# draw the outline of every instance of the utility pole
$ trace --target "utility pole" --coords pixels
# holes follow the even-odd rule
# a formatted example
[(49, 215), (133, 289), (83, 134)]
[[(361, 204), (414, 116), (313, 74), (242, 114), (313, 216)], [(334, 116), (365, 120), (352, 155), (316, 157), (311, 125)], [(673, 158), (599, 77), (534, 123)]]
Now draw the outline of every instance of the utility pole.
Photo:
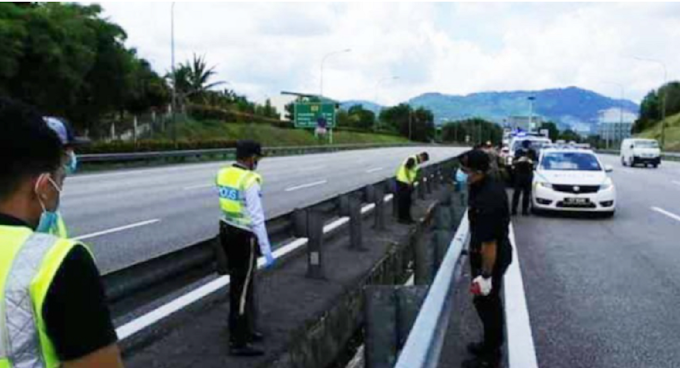
[(533, 123), (533, 111), (535, 96), (529, 96), (528, 99), (530, 103), (529, 125), (529, 132), (532, 132), (534, 128)]
[(177, 79), (175, 67), (175, 52), (174, 29), (174, 14), (175, 2), (172, 2), (171, 7), (171, 68), (173, 76), (172, 103), (172, 135), (175, 148), (177, 148), (177, 126), (176, 120), (177, 98), (176, 94), (177, 86)]

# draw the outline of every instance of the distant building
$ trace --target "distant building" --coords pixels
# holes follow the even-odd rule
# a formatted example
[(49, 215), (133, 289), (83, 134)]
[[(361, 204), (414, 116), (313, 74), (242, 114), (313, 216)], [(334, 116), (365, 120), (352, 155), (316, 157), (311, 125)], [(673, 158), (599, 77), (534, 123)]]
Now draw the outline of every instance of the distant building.
[[(530, 116), (510, 116), (504, 119), (503, 126), (508, 128), (515, 129), (519, 128), (525, 131), (530, 131)], [(544, 122), (543, 117), (539, 116), (533, 116), (532, 120), (535, 128), (536, 129)]]
[(635, 120), (637, 119), (638, 115), (624, 110), (623, 115), (618, 108), (610, 108), (612, 109), (602, 110), (599, 115), (598, 126), (598, 134), (602, 140), (606, 141), (609, 146), (617, 146), (622, 140), (632, 136), (631, 131)]

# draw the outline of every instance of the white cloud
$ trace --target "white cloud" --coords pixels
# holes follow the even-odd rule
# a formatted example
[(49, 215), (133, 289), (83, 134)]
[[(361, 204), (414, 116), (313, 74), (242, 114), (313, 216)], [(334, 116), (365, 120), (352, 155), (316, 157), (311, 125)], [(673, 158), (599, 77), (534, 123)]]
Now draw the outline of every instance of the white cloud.
[[(319, 89), (320, 63), (324, 53), (351, 47), (351, 53), (337, 55), (327, 60), (324, 75), (324, 93), (339, 99), (377, 99), (382, 103), (396, 103), (425, 92), (464, 94), (488, 90), (519, 90), (562, 87), (574, 85), (618, 97), (619, 88), (604, 81), (624, 84), (627, 98), (640, 100), (646, 92), (660, 84), (663, 76), (659, 66), (634, 60), (630, 56), (644, 56), (665, 60), (669, 68), (669, 78), (678, 77), (676, 45), (680, 44), (680, 6), (676, 4), (634, 4), (630, 3), (576, 4), (520, 4), (340, 3), (210, 3), (178, 2), (175, 9), (177, 62), (189, 59), (193, 53), (205, 54), (209, 62), (217, 65), (218, 79), (228, 81), (239, 91), (259, 100), (286, 90), (317, 93)], [(128, 44), (138, 48), (140, 55), (149, 59), (160, 73), (170, 68), (170, 3), (130, 3), (103, 3), (105, 14), (125, 28), (129, 36)], [(377, 80), (396, 75), (400, 80), (384, 82), (376, 92)]]

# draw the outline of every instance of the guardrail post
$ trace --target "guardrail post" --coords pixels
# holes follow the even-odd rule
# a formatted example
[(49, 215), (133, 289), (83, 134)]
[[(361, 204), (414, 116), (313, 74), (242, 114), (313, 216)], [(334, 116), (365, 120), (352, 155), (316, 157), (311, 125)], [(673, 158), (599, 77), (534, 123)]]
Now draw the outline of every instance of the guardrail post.
[(307, 227), (307, 211), (304, 209), (300, 209), (298, 208), (293, 211), (293, 230), (294, 236), (299, 238), (303, 238), (308, 236)]
[(307, 277), (317, 279), (325, 279), (323, 267), (323, 223), (322, 216), (317, 211), (311, 210), (307, 210), (307, 233), (308, 241), (307, 250), (308, 266)]
[(417, 192), (418, 199), (423, 200), (425, 199), (425, 189), (424, 178), (421, 178), (419, 182), (416, 190)]
[(379, 184), (374, 187), (374, 200), (375, 208), (374, 210), (375, 214), (375, 218), (374, 229), (381, 231), (381, 230), (385, 230), (386, 226), (385, 224), (384, 207), (384, 189), (383, 185)]
[(364, 190), (365, 192), (366, 203), (374, 203), (375, 201), (376, 192), (375, 191), (375, 187), (372, 185), (367, 185)]
[(350, 216), (350, 195), (344, 194), (339, 197), (338, 207), (339, 209), (339, 215), (344, 217), (345, 216)]
[(359, 199), (353, 196), (348, 196), (348, 209), (350, 233), (350, 249), (355, 250), (366, 250), (363, 246), (362, 237), (362, 225), (361, 202)]

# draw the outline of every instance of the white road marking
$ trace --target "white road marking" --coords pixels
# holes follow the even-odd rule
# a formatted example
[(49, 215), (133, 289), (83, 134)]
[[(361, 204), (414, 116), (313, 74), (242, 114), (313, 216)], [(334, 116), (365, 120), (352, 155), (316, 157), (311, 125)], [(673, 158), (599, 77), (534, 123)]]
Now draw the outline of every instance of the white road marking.
[(204, 184), (191, 186), (185, 187), (184, 186), (183, 190), (190, 190), (207, 188), (211, 187), (215, 187), (215, 184), (213, 183), (209, 184)]
[[(227, 286), (230, 282), (229, 276), (221, 276), (214, 280), (173, 300), (168, 303), (153, 310), (115, 329), (120, 340), (123, 340), (131, 336), (178, 311), (210, 294)], [(308, 243), (308, 238), (299, 238), (291, 242), (274, 250), (273, 255), (276, 260), (283, 256), (292, 252)], [(326, 234), (349, 221), (349, 217), (343, 217), (325, 226), (323, 230)], [(362, 214), (369, 211), (376, 205), (370, 204), (362, 207)], [(259, 268), (263, 268), (265, 263), (264, 257), (260, 257), (257, 263)], [(392, 194), (385, 196), (385, 201), (388, 202), (392, 199)]]
[(367, 170), (366, 169), (366, 173), (371, 173), (376, 172), (384, 169), (382, 168), (384, 167), (377, 167), (379, 168), (375, 168)]
[(293, 191), (306, 188), (312, 187), (324, 184), (328, 183), (327, 182), (327, 180), (321, 180), (319, 181), (318, 181), (301, 185), (287, 188), (284, 190), (287, 192)]
[(651, 207), (652, 210), (665, 215), (669, 217), (678, 221), (680, 221), (680, 215), (678, 215), (660, 208), (658, 207)]
[(508, 360), (510, 368), (536, 368), (538, 367), (534, 343), (521, 273), (520, 265), (514, 233), (513, 225), (510, 225), (510, 239), (513, 246), (513, 261), (506, 272), (504, 289), (505, 311), (508, 340)]
[(153, 219), (136, 223), (119, 227), (114, 228), (80, 236), (73, 238), (75, 240), (83, 240), (92, 238), (113, 233), (131, 229), (156, 223), (162, 221), (159, 219)]

